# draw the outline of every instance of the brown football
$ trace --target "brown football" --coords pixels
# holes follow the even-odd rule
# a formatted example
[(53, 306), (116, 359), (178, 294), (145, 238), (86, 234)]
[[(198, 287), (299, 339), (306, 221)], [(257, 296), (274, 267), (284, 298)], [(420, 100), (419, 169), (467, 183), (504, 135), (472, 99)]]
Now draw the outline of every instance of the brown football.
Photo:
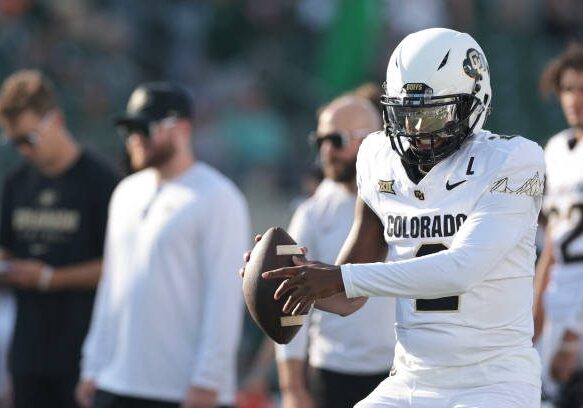
[(306, 315), (293, 316), (282, 311), (287, 297), (285, 296), (276, 301), (273, 296), (283, 279), (265, 279), (260, 276), (263, 272), (293, 265), (292, 255), (301, 255), (300, 248), (284, 229), (277, 227), (272, 227), (263, 234), (261, 240), (257, 242), (251, 253), (249, 261), (246, 265), (243, 281), (243, 289), (245, 302), (250, 314), (259, 327), (271, 338), (279, 344), (288, 344), (299, 330)]

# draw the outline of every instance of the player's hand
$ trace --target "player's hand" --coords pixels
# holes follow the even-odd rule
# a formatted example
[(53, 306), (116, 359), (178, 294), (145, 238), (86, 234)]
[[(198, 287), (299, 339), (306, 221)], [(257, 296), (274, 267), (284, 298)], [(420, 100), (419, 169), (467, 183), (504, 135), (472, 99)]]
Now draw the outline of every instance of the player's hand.
[(181, 408), (215, 408), (218, 406), (217, 397), (217, 392), (213, 390), (203, 388), (195, 386), (191, 386), (189, 389), (185, 400), (181, 406)]
[(274, 299), (279, 299), (287, 294), (289, 296), (283, 308), (283, 312), (298, 315), (306, 312), (317, 299), (325, 298), (344, 291), (344, 286), (342, 278), (340, 266), (326, 264), (319, 262), (308, 261), (303, 257), (294, 256), (293, 261), (296, 266), (277, 269), (272, 271), (263, 272), (262, 277), (268, 279), (275, 279), (288, 278), (279, 286), (274, 295)]
[(7, 265), (8, 271), (2, 274), (0, 278), (3, 284), (7, 286), (24, 289), (37, 288), (38, 286), (42, 271), (46, 265), (38, 260), (17, 260), (10, 260)]
[(291, 390), (282, 390), (281, 395), (282, 398), (281, 403), (281, 408), (315, 408), (316, 406), (311, 396), (306, 389), (302, 388)]
[(75, 398), (78, 405), (82, 408), (91, 408), (93, 405), (93, 401), (95, 393), (95, 382), (92, 380), (82, 380), (78, 382), (75, 391)]
[(569, 381), (575, 369), (578, 359), (580, 351), (580, 341), (578, 335), (572, 332), (567, 331), (564, 336), (560, 347), (553, 357), (551, 364), (551, 375), (558, 383), (565, 383)]
[[(252, 250), (247, 250), (243, 255), (244, 265), (240, 268), (239, 273), (242, 279), (244, 277), (244, 273), (246, 264), (249, 262)], [(257, 234), (254, 239), (255, 244), (256, 243), (260, 241), (262, 237), (262, 234)]]

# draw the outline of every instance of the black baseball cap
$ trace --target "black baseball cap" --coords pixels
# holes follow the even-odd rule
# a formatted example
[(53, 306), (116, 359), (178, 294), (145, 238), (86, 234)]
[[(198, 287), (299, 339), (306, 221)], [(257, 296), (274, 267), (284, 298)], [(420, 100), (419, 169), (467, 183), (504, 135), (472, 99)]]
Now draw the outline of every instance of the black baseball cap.
[(193, 119), (193, 101), (188, 91), (183, 87), (177, 84), (168, 82), (150, 82), (138, 86), (132, 93), (129, 99), (125, 113), (115, 119), (116, 126), (126, 126), (137, 125), (146, 126), (150, 123), (169, 117)]

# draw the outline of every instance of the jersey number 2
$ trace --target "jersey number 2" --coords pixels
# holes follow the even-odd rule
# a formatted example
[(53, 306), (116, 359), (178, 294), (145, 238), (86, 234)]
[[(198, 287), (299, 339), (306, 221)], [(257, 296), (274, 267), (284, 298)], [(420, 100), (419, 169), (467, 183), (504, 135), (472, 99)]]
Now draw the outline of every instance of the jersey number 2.
[(567, 215), (569, 219), (573, 218), (575, 216), (579, 217), (577, 223), (564, 240), (560, 246), (564, 263), (580, 262), (583, 261), (583, 253), (575, 253), (569, 250), (569, 245), (578, 238), (580, 237), (583, 232), (583, 204), (579, 203), (580, 204), (574, 204), (569, 210)]
[[(454, 312), (459, 310), (459, 296), (451, 296), (435, 299), (415, 299), (415, 306), (416, 312)], [(439, 243), (437, 244), (423, 244), (416, 253), (416, 257), (420, 257), (448, 249), (445, 245)]]

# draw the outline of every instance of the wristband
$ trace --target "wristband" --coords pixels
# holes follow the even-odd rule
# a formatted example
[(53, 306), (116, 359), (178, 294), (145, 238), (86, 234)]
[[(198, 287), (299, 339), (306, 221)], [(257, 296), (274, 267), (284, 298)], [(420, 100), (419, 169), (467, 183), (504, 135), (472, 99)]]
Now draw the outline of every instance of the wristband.
[(41, 271), (37, 284), (37, 287), (39, 291), (43, 291), (44, 292), (48, 290), (49, 289), (54, 272), (53, 268), (47, 265), (42, 268)]

